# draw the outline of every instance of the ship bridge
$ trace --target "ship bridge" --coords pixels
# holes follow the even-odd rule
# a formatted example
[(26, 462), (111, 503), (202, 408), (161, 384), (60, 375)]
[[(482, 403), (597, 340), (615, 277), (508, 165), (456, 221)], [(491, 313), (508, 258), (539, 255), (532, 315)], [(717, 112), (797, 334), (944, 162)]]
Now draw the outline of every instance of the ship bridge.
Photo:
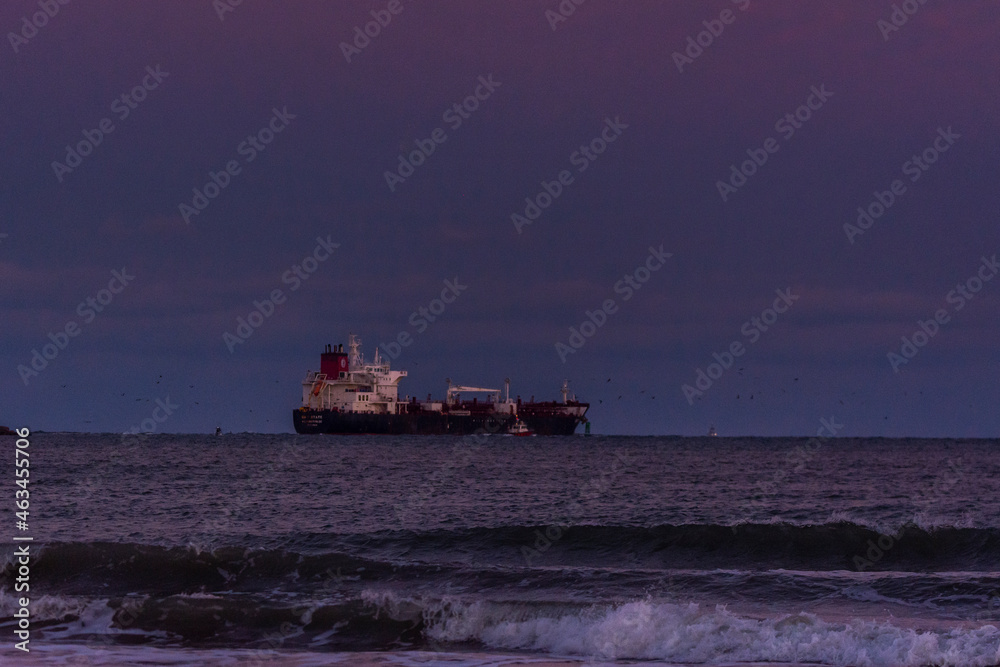
[(303, 407), (310, 408), (364, 413), (393, 414), (397, 412), (398, 396), (398, 385), (401, 379), (407, 376), (407, 371), (391, 371), (389, 362), (383, 359), (377, 349), (372, 362), (366, 362), (360, 350), (361, 339), (351, 333), (349, 337), (349, 351), (345, 352), (342, 345), (326, 347), (321, 357), (321, 368), (319, 372), (309, 371), (303, 382)]

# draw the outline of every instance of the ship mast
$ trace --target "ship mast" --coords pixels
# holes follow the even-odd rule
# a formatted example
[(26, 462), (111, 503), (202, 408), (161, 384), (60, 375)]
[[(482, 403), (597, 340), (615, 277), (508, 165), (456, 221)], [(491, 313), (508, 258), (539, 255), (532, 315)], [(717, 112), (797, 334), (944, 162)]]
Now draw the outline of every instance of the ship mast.
[(361, 343), (361, 339), (353, 334), (349, 334), (349, 358), (350, 370), (360, 370), (363, 364), (363, 358), (359, 350)]

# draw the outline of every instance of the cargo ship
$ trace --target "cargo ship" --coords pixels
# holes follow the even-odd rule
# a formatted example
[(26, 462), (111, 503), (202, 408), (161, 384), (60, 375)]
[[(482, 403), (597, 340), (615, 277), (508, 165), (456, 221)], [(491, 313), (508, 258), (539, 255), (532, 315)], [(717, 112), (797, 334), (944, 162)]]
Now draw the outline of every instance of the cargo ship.
[(589, 403), (578, 402), (568, 391), (568, 382), (564, 381), (561, 392), (561, 401), (522, 401), (520, 397), (510, 399), (510, 380), (506, 379), (503, 399), (498, 389), (453, 384), (449, 378), (445, 400), (419, 400), (415, 397), (399, 398), (399, 384), (408, 371), (393, 371), (377, 348), (372, 362), (365, 360), (360, 350), (361, 340), (351, 333), (346, 353), (343, 345), (327, 345), (321, 355), (319, 371), (308, 371), (302, 384), (302, 405), (293, 411), (293, 421), (296, 432), (302, 434), (470, 434), (474, 433), (525, 434), (525, 428), (535, 435), (573, 435), (579, 424), (585, 423)]

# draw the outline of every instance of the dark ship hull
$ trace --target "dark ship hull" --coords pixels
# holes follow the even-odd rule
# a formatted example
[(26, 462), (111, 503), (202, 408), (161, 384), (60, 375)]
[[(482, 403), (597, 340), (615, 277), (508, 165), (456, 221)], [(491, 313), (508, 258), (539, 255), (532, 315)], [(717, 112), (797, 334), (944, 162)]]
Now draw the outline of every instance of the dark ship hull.
[[(382, 434), (447, 435), (466, 435), (476, 433), (489, 433), (506, 434), (515, 421), (513, 415), (493, 414), (452, 414), (444, 412), (432, 412), (397, 414), (377, 414), (308, 409), (297, 409), (292, 412), (295, 431), (301, 434)], [(577, 426), (585, 420), (573, 415), (522, 415), (520, 420), (538, 435), (574, 435)]]

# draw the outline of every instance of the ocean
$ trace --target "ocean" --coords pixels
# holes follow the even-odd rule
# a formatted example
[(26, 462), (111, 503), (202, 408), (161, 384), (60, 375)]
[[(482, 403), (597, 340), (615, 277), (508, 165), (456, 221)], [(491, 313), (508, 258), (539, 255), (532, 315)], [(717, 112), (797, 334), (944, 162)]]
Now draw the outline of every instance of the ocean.
[[(0, 591), (0, 663), (37, 665), (502, 665), (528, 664), (811, 665), (997, 665), (1000, 656), (1000, 441), (930, 439), (432, 436), (156, 435), (34, 433), (30, 437), (30, 593), (16, 593), (16, 544), (6, 537)], [(14, 438), (0, 468), (10, 535), (14, 530)], [(19, 596), (30, 596), (30, 654), (14, 649)]]

